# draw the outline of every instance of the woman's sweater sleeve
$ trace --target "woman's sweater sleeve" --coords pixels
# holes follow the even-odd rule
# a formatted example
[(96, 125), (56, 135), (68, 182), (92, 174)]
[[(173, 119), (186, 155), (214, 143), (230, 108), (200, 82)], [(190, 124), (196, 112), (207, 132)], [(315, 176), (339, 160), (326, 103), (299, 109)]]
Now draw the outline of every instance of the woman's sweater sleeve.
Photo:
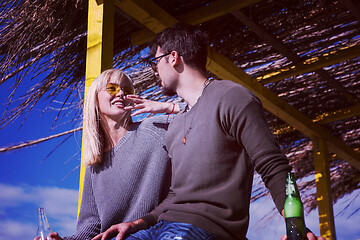
[(87, 167), (85, 174), (84, 185), (81, 206), (79, 216), (77, 224), (77, 229), (74, 235), (68, 237), (64, 237), (64, 240), (73, 240), (90, 239), (94, 237), (100, 233), (101, 225), (95, 200), (92, 189), (91, 172), (90, 173), (91, 167)]

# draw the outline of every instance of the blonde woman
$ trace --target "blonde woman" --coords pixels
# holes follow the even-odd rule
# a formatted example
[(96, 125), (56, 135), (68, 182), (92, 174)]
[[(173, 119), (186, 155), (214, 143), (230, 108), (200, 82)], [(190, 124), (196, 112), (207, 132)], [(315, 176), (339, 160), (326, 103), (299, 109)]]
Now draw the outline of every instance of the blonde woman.
[[(167, 195), (170, 184), (171, 166), (165, 146), (164, 134), (167, 128), (168, 117), (164, 115), (145, 119), (141, 122), (132, 122), (130, 112), (127, 107), (130, 103), (124, 99), (127, 94), (135, 94), (132, 82), (121, 70), (111, 69), (103, 72), (90, 86), (85, 102), (84, 111), (84, 135), (84, 161), (87, 166), (85, 175), (83, 195), (76, 233), (72, 236), (64, 237), (64, 239), (90, 239), (117, 223), (134, 221), (148, 213), (158, 205)], [(163, 104), (163, 112), (174, 108), (174, 104)], [(51, 238), (58, 240), (62, 239), (57, 233), (52, 233)], [(149, 107), (149, 102), (141, 101), (146, 103)], [(139, 109), (144, 107), (140, 105)]]

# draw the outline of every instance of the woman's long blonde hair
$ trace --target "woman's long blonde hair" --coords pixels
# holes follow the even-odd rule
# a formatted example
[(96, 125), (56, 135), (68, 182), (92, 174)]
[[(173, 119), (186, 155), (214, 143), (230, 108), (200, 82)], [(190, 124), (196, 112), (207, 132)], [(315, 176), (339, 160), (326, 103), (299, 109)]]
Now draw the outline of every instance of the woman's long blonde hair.
[[(104, 145), (105, 140), (108, 140), (108, 136), (105, 129), (104, 130), (100, 123), (101, 118), (99, 109), (98, 94), (101, 88), (113, 79), (118, 83), (122, 80), (127, 80), (131, 85), (133, 89), (132, 81), (119, 69), (110, 69), (101, 73), (92, 83), (89, 89), (85, 99), (84, 108), (84, 139), (83, 156), (83, 160), (86, 166), (87, 166), (102, 162), (101, 158), (103, 153)], [(131, 116), (129, 111), (128, 116), (129, 121), (131, 121)]]

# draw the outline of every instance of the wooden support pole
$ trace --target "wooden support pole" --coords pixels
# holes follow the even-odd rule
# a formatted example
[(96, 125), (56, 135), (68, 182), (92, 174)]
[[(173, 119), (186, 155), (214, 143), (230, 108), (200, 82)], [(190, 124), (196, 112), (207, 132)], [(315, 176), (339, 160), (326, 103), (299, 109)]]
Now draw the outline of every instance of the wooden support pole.
[(326, 144), (324, 140), (319, 138), (313, 138), (313, 153), (315, 174), (315, 178), (317, 190), (317, 199), (319, 215), (320, 229), (321, 236), (327, 239), (332, 240), (336, 240), (335, 226), (334, 219), (332, 203), (331, 192), (330, 174), (329, 161), (329, 155), (327, 149)]
[[(85, 85), (84, 101), (85, 101), (88, 89), (95, 78), (101, 74), (101, 72), (113, 66), (113, 54), (114, 32), (114, 15), (115, 11), (114, 0), (106, 0), (102, 1), (96, 0), (89, 0), (88, 5), (88, 24), (87, 47), (86, 62)], [(82, 149), (80, 173), (79, 191), (78, 214), (79, 214), (82, 197), (83, 186), (85, 173), (85, 166), (83, 162), (83, 144)], [(82, 142), (84, 142), (84, 138), (83, 136)]]

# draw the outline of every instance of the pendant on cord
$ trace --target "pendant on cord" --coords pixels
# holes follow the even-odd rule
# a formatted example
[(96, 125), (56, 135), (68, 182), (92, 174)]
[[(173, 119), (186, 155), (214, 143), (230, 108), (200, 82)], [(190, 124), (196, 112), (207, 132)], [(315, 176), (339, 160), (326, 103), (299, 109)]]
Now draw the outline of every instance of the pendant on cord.
[(182, 144), (184, 144), (185, 146), (186, 142), (186, 137), (184, 135), (182, 138)]

